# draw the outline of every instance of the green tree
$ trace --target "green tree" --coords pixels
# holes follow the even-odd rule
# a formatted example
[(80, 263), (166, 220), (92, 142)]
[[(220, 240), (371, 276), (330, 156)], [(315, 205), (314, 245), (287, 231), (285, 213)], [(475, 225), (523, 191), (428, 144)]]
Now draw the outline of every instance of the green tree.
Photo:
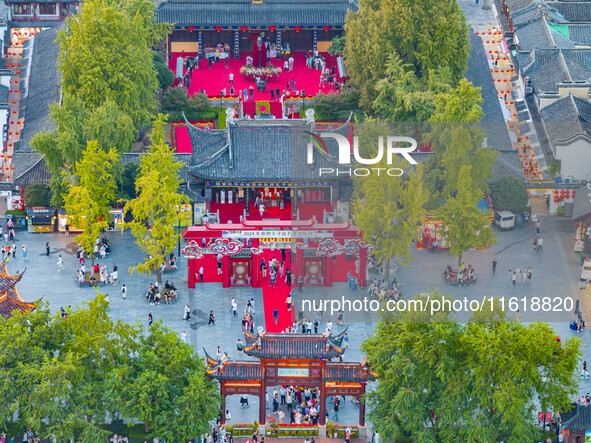
[(458, 189), (456, 196), (448, 198), (445, 202), (436, 212), (445, 227), (445, 234), (450, 247), (450, 253), (458, 258), (458, 266), (461, 266), (463, 253), (473, 248), (480, 248), (490, 246), (496, 242), (496, 238), (493, 233), (490, 224), (490, 213), (481, 211), (476, 205), (483, 197), (483, 192), (474, 185), (471, 174), (472, 166), (466, 165), (459, 170)]
[(346, 44), (346, 37), (347, 36), (344, 35), (340, 36), (336, 36), (331, 40), (331, 44), (329, 48), (328, 47), (328, 52), (331, 56), (336, 57), (337, 57), (343, 54)]
[(130, 269), (131, 274), (135, 271), (141, 273), (155, 271), (160, 286), (162, 281), (160, 265), (165, 262), (167, 256), (175, 247), (180, 234), (175, 232), (175, 227), (178, 223), (180, 216), (177, 209), (187, 198), (177, 192), (180, 184), (179, 171), (182, 166), (175, 158), (170, 148), (165, 142), (163, 128), (166, 117), (160, 113), (155, 121), (150, 139), (152, 143), (148, 152), (141, 157), (139, 174), (136, 180), (136, 187), (137, 197), (128, 202), (125, 206), (125, 213), (132, 213), (133, 221), (128, 223), (139, 247), (143, 250), (146, 255), (145, 261)]
[[(409, 436), (413, 442), (443, 442), (474, 441), (490, 443), (501, 441), (535, 441), (540, 429), (531, 420), (540, 403), (543, 410), (565, 410), (577, 388), (575, 369), (580, 352), (580, 340), (576, 338), (560, 342), (555, 339), (555, 333), (547, 324), (537, 323), (526, 325), (517, 322), (463, 323), (451, 321), (450, 311), (436, 313), (433, 318), (429, 318), (429, 312), (412, 310), (405, 312), (387, 313), (375, 328), (375, 335), (367, 339), (362, 347), (379, 382), (375, 390), (366, 395), (370, 406), (369, 418), (384, 440)], [(426, 306), (427, 298), (441, 302), (442, 296), (435, 292), (414, 297)]]
[(435, 0), (424, 2), (417, 2), (410, 0), (361, 0), (357, 12), (348, 11), (345, 27), (347, 37), (345, 51), (348, 72), (354, 85), (360, 88), (362, 96), (362, 104), (366, 110), (370, 110), (377, 95), (375, 87), (385, 76), (387, 62), (394, 54), (398, 55), (404, 65), (411, 65), (417, 78), (429, 77), (430, 72), (443, 68), (448, 68), (453, 84), (458, 82), (466, 69), (469, 49), (468, 30), (464, 14), (455, 0)]
[(505, 210), (517, 213), (523, 212), (526, 208), (528, 203), (528, 196), (525, 183), (514, 177), (505, 176), (490, 184), (490, 196), (495, 210)]
[(153, 63), (155, 68), (160, 89), (166, 89), (170, 87), (173, 83), (175, 79), (175, 75), (169, 68), (166, 64), (165, 59), (162, 53), (154, 51), (153, 54)]
[(38, 206), (42, 207), (45, 206), (49, 206), (50, 196), (50, 190), (46, 186), (39, 184), (33, 184), (26, 187), (25, 190), (24, 200), (26, 205), (29, 207)]
[(163, 327), (159, 321), (150, 327), (148, 336), (141, 336), (136, 356), (126, 365), (119, 366), (111, 373), (109, 391), (113, 402), (119, 406), (123, 417), (129, 420), (138, 420), (144, 423), (145, 431), (168, 441), (189, 441), (209, 430), (208, 422), (219, 414), (220, 400), (216, 383), (206, 375), (203, 360), (192, 352), (191, 346), (181, 341), (175, 333)]
[(94, 267), (94, 258), (93, 249), (102, 229), (107, 229), (109, 220), (111, 206), (115, 196), (116, 185), (113, 175), (113, 167), (119, 160), (119, 156), (113, 148), (108, 152), (99, 149), (96, 141), (88, 142), (87, 147), (80, 161), (76, 163), (76, 176), (64, 198), (66, 211), (70, 219), (69, 221), (71, 225), (81, 228), (83, 232), (76, 236), (77, 243), (91, 259)]
[(482, 111), (481, 105), (483, 101), (481, 94), (480, 95), (481, 88), (475, 88), (472, 83), (462, 78), (456, 88), (440, 92), (435, 97), (435, 109), (433, 114), (429, 120), (433, 122), (475, 123), (479, 122), (484, 115)]
[(34, 362), (42, 361), (52, 352), (58, 348), (60, 340), (60, 335), (54, 333), (50, 324), (51, 317), (46, 303), (40, 302), (34, 311), (24, 314), (16, 310), (10, 318), (0, 317), (0, 377), (0, 427), (4, 427), (8, 421), (12, 420), (15, 413), (19, 410), (19, 406), (25, 403), (36, 384), (31, 379), (25, 376), (24, 372), (28, 365)]
[(30, 379), (33, 387), (21, 401), (23, 418), (29, 423), (35, 432), (45, 435), (55, 434), (58, 440), (80, 439), (94, 443), (104, 442), (109, 432), (101, 427), (107, 416), (114, 416), (117, 412), (115, 405), (109, 403), (107, 395), (107, 380), (114, 367), (125, 365), (137, 350), (136, 344), (140, 329), (136, 326), (131, 326), (119, 321), (114, 323), (109, 317), (108, 304), (104, 296), (99, 295), (79, 309), (69, 312), (67, 320), (54, 315), (46, 325), (53, 335), (57, 346), (37, 360), (27, 360), (22, 376)]
[(451, 79), (445, 78), (447, 71), (442, 72), (443, 77), (434, 73), (429, 80), (417, 78), (412, 65), (403, 63), (402, 59), (395, 53), (390, 56), (386, 66), (385, 77), (377, 82), (376, 87), (377, 97), (374, 103), (374, 108), (379, 114), (390, 120), (397, 122), (416, 121), (420, 122), (427, 121), (434, 112), (436, 93), (440, 90), (446, 90), (450, 88), (448, 83)]
[(493, 169), (497, 156), (497, 152), (482, 145), (484, 138), (484, 131), (475, 126), (466, 124), (431, 123), (431, 132), (425, 136), (425, 140), (432, 140), (436, 155), (432, 155), (425, 164), (425, 184), (430, 196), (429, 208), (436, 209), (439, 205), (440, 201), (456, 194), (459, 189), (458, 179), (460, 170), (465, 166), (471, 166), (471, 176), (473, 185), (484, 193), (488, 191), (488, 182), (493, 176)]
[[(426, 199), (422, 186), (420, 166), (414, 172), (409, 168), (407, 163), (403, 164), (400, 160), (396, 159), (392, 165), (388, 165), (384, 159), (373, 168), (383, 168), (381, 175), (373, 174), (363, 177), (356, 177), (354, 182), (356, 197), (352, 207), (355, 223), (363, 232), (364, 239), (374, 247), (372, 253), (383, 260), (385, 273), (384, 280), (389, 281), (389, 265), (391, 257), (397, 259), (400, 263), (405, 264), (411, 260), (410, 249), (412, 242), (415, 238), (417, 230), (425, 215), (424, 206)], [(378, 120), (370, 120), (364, 123), (362, 130), (358, 132), (360, 151), (366, 152), (372, 151), (374, 155), (365, 158), (373, 158), (378, 149), (377, 142), (379, 137), (388, 132), (388, 126)], [(404, 177), (396, 177), (387, 175), (385, 171), (392, 168), (403, 168), (408, 169)]]
[(148, 125), (152, 115), (157, 109), (155, 94), (159, 87), (154, 66), (151, 47), (160, 41), (168, 31), (168, 27), (154, 22), (154, 3), (149, 0), (125, 0), (118, 2), (103, 0), (90, 0), (83, 3), (81, 12), (74, 17), (67, 19), (67, 26), (57, 34), (60, 47), (58, 66), (62, 76), (62, 88), (65, 94), (74, 94), (82, 100), (86, 108), (94, 109), (111, 100), (131, 120), (137, 130)]

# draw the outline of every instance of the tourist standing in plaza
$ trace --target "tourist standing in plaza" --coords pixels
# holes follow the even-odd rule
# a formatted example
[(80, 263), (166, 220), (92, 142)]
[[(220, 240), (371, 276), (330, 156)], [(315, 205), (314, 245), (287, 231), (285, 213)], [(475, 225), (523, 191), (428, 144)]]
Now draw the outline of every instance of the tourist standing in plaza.
[(50, 243), (48, 242), (46, 242), (46, 255), (49, 256), (50, 254)]
[(540, 236), (537, 240), (537, 252), (542, 252), (543, 240), (544, 239)]
[(203, 282), (203, 278), (204, 270), (203, 266), (200, 266), (199, 271), (199, 278), (201, 282)]
[(492, 272), (494, 276), (495, 274), (497, 265), (497, 261), (496, 256), (493, 260), (492, 265)]
[(213, 324), (215, 327), (215, 319), (214, 315), (213, 310), (211, 310), (209, 316), (209, 320), (208, 325)]
[(273, 317), (275, 326), (276, 325), (278, 324), (278, 318), (279, 312), (276, 306), (273, 311)]
[(153, 322), (152, 312), (150, 312), (148, 316), (149, 324), (149, 326), (151, 326)]
[(28, 260), (28, 251), (26, 245), (24, 245), (22, 246), (23, 260)]
[(298, 282), (299, 292), (303, 292), (302, 289), (304, 285), (304, 280), (302, 276), (300, 275), (298, 278)]
[(59, 271), (63, 270), (63, 260), (61, 255), (58, 255), (57, 264), (58, 268), (58, 272), (61, 272)]
[(508, 285), (511, 285), (512, 274), (512, 270), (510, 268), (508, 271)]

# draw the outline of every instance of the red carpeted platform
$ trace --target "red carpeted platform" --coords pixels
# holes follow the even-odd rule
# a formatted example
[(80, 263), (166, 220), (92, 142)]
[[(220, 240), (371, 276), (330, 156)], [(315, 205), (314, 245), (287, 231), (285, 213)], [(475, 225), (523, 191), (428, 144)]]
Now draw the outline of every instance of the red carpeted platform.
[(204, 256), (196, 261), (195, 271), (197, 274), (197, 284), (200, 283), (198, 276), (198, 273), (201, 266), (203, 266), (204, 270), (204, 283), (218, 282), (222, 282), (222, 275), (217, 273), (217, 259), (215, 254), (204, 254)]
[(267, 206), (265, 211), (262, 217), (261, 217), (259, 209), (254, 207), (254, 204), (251, 200), (249, 213), (248, 220), (264, 220), (269, 219), (292, 220), (293, 218), (291, 215), (291, 202), (285, 202), (284, 209), (280, 209), (279, 206)]
[(319, 223), (322, 223), (323, 221), (324, 212), (333, 212), (332, 207), (330, 202), (325, 202), (323, 203), (317, 203), (309, 204), (299, 203), (298, 205), (299, 215), (301, 220), (311, 219), (314, 215)]
[[(286, 300), (290, 292), (291, 288), (286, 285), (284, 277), (277, 276), (275, 288), (270, 286), (270, 281), (269, 272), (267, 272), (267, 278), (261, 278), (261, 283), (263, 294), (263, 300), (265, 312), (265, 330), (272, 333), (277, 332), (283, 332), (295, 322), (295, 310), (292, 306), (291, 312), (287, 310)], [(266, 249), (260, 256), (268, 266), (269, 260), (276, 258), (280, 263), (282, 258), (280, 250), (271, 251)], [(273, 312), (276, 307), (279, 312), (277, 326), (274, 322)], [(285, 268), (290, 267), (290, 254), (287, 250)]]
[(240, 219), (244, 212), (245, 205), (243, 202), (233, 203), (219, 203), (211, 202), (210, 211), (214, 213), (219, 210), (220, 223), (228, 223), (229, 220), (233, 223), (239, 223)]
[[(291, 54), (294, 59), (294, 69), (290, 72), (282, 72), (276, 80), (267, 82), (267, 92), (257, 92), (255, 83), (247, 79), (240, 74), (240, 68), (246, 64), (246, 58), (251, 52), (241, 52), (239, 60), (230, 59), (226, 68), (223, 59), (218, 63), (214, 63), (210, 70), (207, 60), (200, 60), (198, 69), (194, 69), (191, 78), (189, 94), (192, 95), (198, 93), (203, 89), (209, 97), (219, 97), (222, 90), (226, 88), (226, 96), (230, 95), (229, 73), (234, 73), (234, 96), (240, 95), (237, 91), (247, 89), (251, 86), (255, 87), (253, 100), (271, 100), (270, 89), (278, 88), (281, 92), (287, 89), (287, 82), (295, 81), (295, 89), (304, 90), (306, 96), (315, 96), (320, 92), (327, 93), (334, 90), (333, 86), (320, 87), (320, 70), (310, 69), (305, 66), (305, 52), (295, 52)], [(170, 69), (176, 73), (176, 59), (181, 55), (187, 56), (192, 54), (172, 53), (169, 63)], [(327, 53), (322, 53), (326, 60), (329, 70), (336, 64), (336, 58), (331, 56)], [(283, 69), (284, 59), (270, 59), (272, 64)]]

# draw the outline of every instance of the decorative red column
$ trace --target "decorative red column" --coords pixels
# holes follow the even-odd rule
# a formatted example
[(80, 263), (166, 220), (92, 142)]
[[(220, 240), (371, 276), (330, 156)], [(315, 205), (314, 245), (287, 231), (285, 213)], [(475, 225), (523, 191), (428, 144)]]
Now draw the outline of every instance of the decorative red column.
[(261, 390), (259, 396), (259, 424), (264, 425), (266, 424), (266, 404), (265, 400), (266, 396), (266, 385), (264, 380), (263, 379), (261, 386)]
[(367, 248), (361, 246), (359, 253), (359, 286), (362, 288), (366, 287), (367, 267)]
[(303, 250), (297, 247), (296, 246), (295, 268), (295, 275), (293, 281), (294, 281), (296, 286), (299, 278), (301, 275), (303, 278)]
[(226, 288), (230, 287), (230, 281), (231, 277), (230, 272), (230, 258), (227, 254), (222, 257), (222, 277), (223, 287)]
[(330, 256), (326, 256), (324, 259), (325, 263), (325, 287), (332, 287), (332, 269), (333, 265), (334, 257)]
[[(359, 401), (359, 426), (365, 426), (365, 404), (362, 398), (360, 398)], [(362, 389), (364, 395), (365, 393), (365, 383), (362, 383)]]
[(322, 427), (326, 425), (326, 405), (327, 399), (325, 393), (325, 383), (323, 382), (321, 386), (320, 399), (319, 423)]
[(189, 257), (188, 260), (188, 288), (190, 289), (194, 289), (195, 287), (196, 275), (195, 276), (196, 268), (196, 258), (194, 257)]

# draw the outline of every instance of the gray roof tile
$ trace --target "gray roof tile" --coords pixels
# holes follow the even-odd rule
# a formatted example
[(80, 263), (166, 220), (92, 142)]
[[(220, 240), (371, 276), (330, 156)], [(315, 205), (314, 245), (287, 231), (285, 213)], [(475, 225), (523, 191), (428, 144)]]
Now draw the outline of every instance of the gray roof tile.
[(487, 142), (490, 147), (496, 149), (512, 149), (512, 147), (494, 83), (492, 77), (486, 54), (481, 40), (471, 28), (469, 36), (471, 47), (468, 62), (468, 68), (464, 77), (476, 87), (480, 87), (483, 100), (482, 107), (484, 115), (480, 125), (487, 130)]
[(542, 108), (541, 113), (549, 136), (550, 142), (555, 146), (557, 141), (568, 139), (578, 134), (588, 133), (589, 129), (589, 123), (591, 120), (591, 104), (570, 94)]
[(333, 0), (329, 1), (317, 0), (313, 2), (307, 1), (292, 1), (272, 2), (266, 1), (262, 4), (254, 4), (250, 1), (246, 2), (231, 2), (227, 1), (217, 2), (175, 2), (170, 0), (159, 4), (157, 11), (157, 22), (175, 23), (179, 26), (213, 27), (218, 26), (300, 26), (344, 26), (347, 9), (357, 9), (357, 3), (349, 0)]
[(23, 130), (21, 136), (21, 142), (18, 149), (25, 152), (31, 152), (30, 141), (33, 136), (42, 131), (54, 129), (55, 125), (50, 119), (49, 110), (49, 105), (58, 101), (60, 96), (60, 87), (61, 77), (57, 68), (57, 59), (59, 51), (58, 45), (55, 41), (57, 29), (62, 27), (45, 30), (34, 37), (30, 76), (28, 83), (28, 94), (26, 98), (21, 100), (21, 115), (25, 118)]

